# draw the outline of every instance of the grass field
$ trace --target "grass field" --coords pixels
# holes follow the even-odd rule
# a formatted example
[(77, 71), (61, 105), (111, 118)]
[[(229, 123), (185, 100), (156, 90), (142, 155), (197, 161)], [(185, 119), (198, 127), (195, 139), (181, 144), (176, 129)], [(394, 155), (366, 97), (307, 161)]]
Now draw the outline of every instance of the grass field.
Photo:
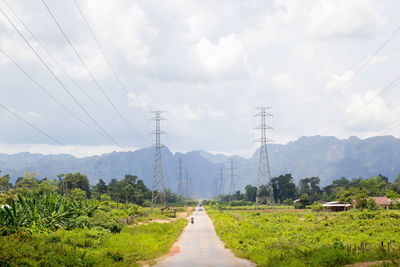
[(173, 222), (163, 224), (153, 223), (129, 227), (125, 227), (120, 233), (113, 234), (106, 231), (91, 229), (75, 229), (71, 231), (64, 230), (48, 233), (40, 233), (28, 234), (22, 231), (8, 236), (0, 236), (0, 266), (107, 266), (111, 265), (122, 266), (135, 266), (140, 261), (148, 261), (167, 253), (172, 244), (177, 238), (183, 229), (187, 224), (187, 220), (180, 219)]
[[(212, 219), (218, 235), (233, 252), (240, 257), (249, 259), (259, 266), (339, 266), (360, 261), (383, 260), (391, 259), (393, 262), (397, 262), (400, 239), (400, 211), (359, 211), (355, 210), (339, 213), (314, 213), (309, 211), (301, 212), (286, 211), (268, 212), (235, 210), (223, 211), (208, 208), (207, 212)], [(378, 249), (361, 252), (348, 252), (348, 246), (356, 244), (360, 246), (361, 242), (368, 242), (373, 249), (374, 243), (378, 243)], [(398, 251), (388, 253), (385, 249), (379, 249), (380, 242), (391, 242), (394, 248)]]
[(161, 214), (159, 207), (152, 210), (132, 204), (119, 204), (110, 201), (84, 200), (67, 199), (57, 194), (33, 195), (20, 196), (11, 200), (9, 204), (0, 208), (0, 266), (107, 266), (111, 265), (134, 266), (143, 261), (150, 261), (166, 253), (187, 224), (187, 220), (183, 217), (188, 213), (183, 213), (185, 207), (177, 208), (181, 219), (172, 218)]

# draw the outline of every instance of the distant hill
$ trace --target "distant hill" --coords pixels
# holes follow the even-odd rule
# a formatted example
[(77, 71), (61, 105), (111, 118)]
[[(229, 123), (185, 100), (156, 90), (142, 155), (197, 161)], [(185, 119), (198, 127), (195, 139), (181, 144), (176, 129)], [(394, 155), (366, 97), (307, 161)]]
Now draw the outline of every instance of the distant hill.
[[(400, 139), (391, 136), (375, 137), (362, 140), (355, 137), (343, 140), (332, 137), (312, 136), (314, 137), (302, 137), (296, 141), (284, 145), (272, 144), (268, 146), (272, 176), (288, 173), (292, 174), (296, 181), (305, 177), (317, 176), (321, 178), (322, 185), (327, 185), (334, 179), (344, 176), (351, 178), (376, 176), (380, 173), (392, 180), (400, 173)], [(79, 172), (87, 175), (93, 185), (101, 178), (108, 182), (113, 178), (120, 179), (126, 174), (134, 174), (144, 180), (147, 185), (151, 188), (153, 171), (154, 151), (151, 147), (129, 152), (115, 152), (102, 155), (83, 158), (77, 158), (73, 156), (64, 154), (56, 155), (46, 155), (26, 153), (10, 154), (0, 154), (0, 170), (11, 175), (13, 182), (26, 171), (36, 171), (40, 177), (55, 178), (58, 173)], [(204, 151), (196, 151), (185, 153), (172, 153), (165, 147), (162, 152), (166, 185), (173, 190), (177, 189), (178, 161), (179, 156), (183, 158), (185, 172), (188, 172), (193, 184), (193, 193), (199, 197), (207, 197), (212, 195), (212, 186), (220, 168), (226, 169), (230, 157), (222, 154), (215, 155)], [(231, 156), (236, 160), (235, 169), (238, 175), (236, 185), (239, 190), (249, 183), (257, 184), (258, 152), (257, 150), (249, 160), (239, 156)], [(228, 187), (228, 174), (225, 170), (225, 193)]]

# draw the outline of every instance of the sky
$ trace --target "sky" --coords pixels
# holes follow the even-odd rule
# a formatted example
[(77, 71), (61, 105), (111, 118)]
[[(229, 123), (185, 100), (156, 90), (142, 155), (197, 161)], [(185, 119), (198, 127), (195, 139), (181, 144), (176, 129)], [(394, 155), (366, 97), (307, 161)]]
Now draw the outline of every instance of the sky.
[[(160, 140), (173, 151), (205, 150), (210, 152), (250, 156), (257, 146), (254, 141), (259, 133), (254, 129), (258, 123), (256, 106), (270, 106), (267, 123), (275, 129), (267, 134), (276, 143), (285, 144), (302, 136), (333, 135), (342, 138), (357, 136), (361, 138), (385, 134), (400, 136), (400, 127), (395, 127), (400, 117), (400, 84), (398, 87), (400, 32), (395, 31), (400, 25), (398, 13), (400, 2), (393, 0), (269, 0), (174, 1), (76, 0), (111, 65), (104, 58), (73, 0), (44, 0), (68, 38), (82, 59), (82, 63), (54, 21), (41, 0), (0, 0), (0, 8), (11, 20), (64, 86), (58, 82), (0, 12), (0, 48), (28, 74), (35, 80), (37, 85), (0, 51), (0, 104), (56, 140), (56, 142), (21, 121), (0, 106), (0, 153), (34, 152), (47, 154), (66, 153), (82, 156), (149, 147), (155, 142), (152, 134), (155, 124), (150, 111), (159, 110), (164, 111), (161, 127), (166, 133)], [(18, 16), (34, 35), (34, 38), (14, 15)]]

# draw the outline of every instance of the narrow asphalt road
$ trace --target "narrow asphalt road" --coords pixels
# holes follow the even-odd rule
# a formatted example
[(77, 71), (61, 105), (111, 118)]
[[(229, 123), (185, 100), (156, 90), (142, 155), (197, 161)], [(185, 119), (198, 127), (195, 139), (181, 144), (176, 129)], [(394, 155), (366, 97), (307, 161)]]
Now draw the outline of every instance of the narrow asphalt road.
[(211, 220), (208, 216), (205, 211), (197, 207), (192, 216), (194, 217), (194, 224), (189, 223), (177, 241), (174, 245), (174, 249), (178, 252), (174, 255), (166, 258), (154, 266), (165, 267), (169, 266), (184, 267), (209, 266), (216, 266), (221, 267), (225, 266), (229, 267), (250, 266), (256, 266), (249, 261), (235, 257), (229, 250), (224, 248), (224, 244), (218, 238)]

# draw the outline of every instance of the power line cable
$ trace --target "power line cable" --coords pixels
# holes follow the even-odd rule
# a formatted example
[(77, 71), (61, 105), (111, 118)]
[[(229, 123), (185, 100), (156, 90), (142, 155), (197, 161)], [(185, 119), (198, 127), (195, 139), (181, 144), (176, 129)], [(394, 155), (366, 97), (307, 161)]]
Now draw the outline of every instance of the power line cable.
[(355, 72), (343, 85), (324, 101), (318, 105), (316, 109), (315, 109), (304, 118), (306, 119), (316, 114), (320, 114), (321, 113), (316, 113), (329, 102), (353, 81), (354, 79), (372, 60), (390, 41), (400, 30), (400, 24), (389, 36), (368, 58)]
[(26, 30), (37, 43), (46, 53), (49, 57), (58, 67), (80, 91), (95, 105), (104, 112), (110, 116), (114, 119), (116, 118), (114, 115), (109, 112), (102, 106), (93, 99), (72, 77), (65, 68), (62, 67), (60, 63), (56, 60), (50, 52), (38, 39), (35, 35), (19, 16), (16, 13), (7, 2), (6, 0), (3, 0), (4, 3), (14, 16)]
[(0, 12), (5, 16), (8, 21), (17, 32), (20, 36), (35, 54), (50, 73), (57, 81), (67, 93), (74, 101), (85, 113), (96, 126), (115, 144), (122, 149), (125, 150), (105, 129), (101, 126), (81, 104), (77, 99), (68, 89), (64, 84), (57, 76), (54, 72), (33, 47), (30, 43), (24, 36), (10, 19), (4, 12), (2, 8), (0, 8)]
[(130, 128), (139, 136), (145, 140), (146, 140), (141, 134), (137, 132), (134, 128), (126, 119), (118, 109), (112, 101), (105, 92), (104, 90), (91, 71), (75, 47), (72, 42), (68, 37), (56, 18), (44, 0), (42, 0), (42, 2), (52, 18), (55, 23), (59, 29), (78, 58), (81, 63), (87, 71), (93, 81), (106, 99), (116, 112), (129, 128)]
[(357, 114), (363, 109), (374, 101), (380, 96), (385, 93), (386, 93), (394, 88), (399, 84), (400, 80), (400, 75), (399, 75), (386, 86), (376, 95), (359, 108), (348, 115), (347, 115), (345, 119), (341, 121), (328, 131), (327, 132), (327, 133), (331, 133), (334, 130)]
[[(93, 29), (90, 25), (78, 3), (76, 0), (73, 0), (84, 22), (92, 36), (96, 43), (98, 48), (105, 60), (110, 69), (120, 86), (124, 93), (128, 95), (129, 93), (126, 86), (122, 81), (112, 64), (111, 61), (104, 51), (104, 50), (99, 41)], [(145, 120), (147, 120), (146, 116), (143, 113), (142, 109), (147, 112), (149, 112), (142, 107), (138, 106), (140, 112), (142, 116)]]
[(14, 116), (18, 119), (31, 127), (43, 135), (47, 137), (56, 143), (62, 146), (66, 147), (71, 150), (84, 156), (86, 156), (86, 155), (75, 149), (67, 145), (55, 138), (45, 132), (31, 123), (24, 119), (20, 116), (14, 112), (7, 108), (7, 107), (0, 103), (0, 107), (1, 107), (9, 113)]
[(105, 135), (91, 126), (80, 118), (63, 104), (56, 98), (47, 90), (40, 84), (29, 74), (15, 61), (3, 50), (0, 47), (0, 52), (2, 53), (20, 70), (38, 87), (47, 95), (52, 99), (60, 106), (72, 116), (78, 120), (87, 127), (99, 134), (103, 136)]

